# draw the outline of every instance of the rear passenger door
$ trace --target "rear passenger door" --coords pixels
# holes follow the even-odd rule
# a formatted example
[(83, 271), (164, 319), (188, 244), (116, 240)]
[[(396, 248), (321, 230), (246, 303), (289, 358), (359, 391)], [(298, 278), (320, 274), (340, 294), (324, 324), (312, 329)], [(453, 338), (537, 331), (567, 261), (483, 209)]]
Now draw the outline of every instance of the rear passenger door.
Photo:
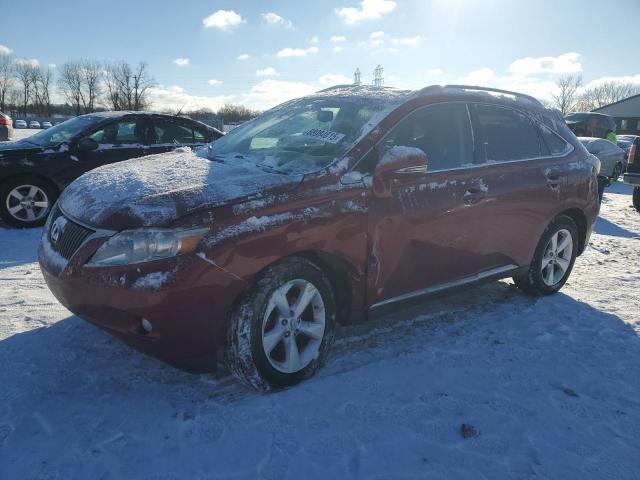
[(191, 122), (185, 119), (159, 116), (160, 117), (153, 117), (153, 129), (151, 134), (150, 154), (167, 152), (181, 146), (197, 147), (205, 143), (202, 132), (195, 131)]
[(477, 175), (485, 187), (481, 211), (485, 224), (484, 249), (493, 267), (528, 265), (543, 231), (558, 211), (560, 200), (567, 192), (570, 167), (565, 157), (573, 148), (563, 139), (546, 127), (536, 123), (525, 113), (502, 105), (474, 104), (473, 109), (474, 127), (479, 153)]

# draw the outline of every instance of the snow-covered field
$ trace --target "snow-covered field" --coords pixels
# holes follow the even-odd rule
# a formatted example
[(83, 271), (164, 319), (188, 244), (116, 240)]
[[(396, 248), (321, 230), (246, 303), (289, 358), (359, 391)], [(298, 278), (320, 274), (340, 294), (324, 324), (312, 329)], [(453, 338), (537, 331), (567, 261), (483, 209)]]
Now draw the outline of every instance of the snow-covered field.
[(589, 248), (578, 260), (570, 281), (560, 294), (547, 298), (532, 298), (519, 293), (510, 282), (496, 282), (384, 317), (370, 324), (342, 329), (328, 365), (315, 378), (287, 391), (264, 396), (247, 390), (228, 377), (196, 376), (183, 373), (138, 353), (76, 317), (59, 305), (45, 286), (35, 259), (40, 230), (20, 231), (0, 228), (0, 479), (142, 478), (147, 479), (274, 479), (345, 478), (640, 479), (640, 216), (631, 206), (630, 187), (618, 183), (606, 192), (602, 212)]
[(12, 139), (12, 141), (17, 141), (27, 137), (41, 131), (41, 129), (14, 129), (14, 133)]

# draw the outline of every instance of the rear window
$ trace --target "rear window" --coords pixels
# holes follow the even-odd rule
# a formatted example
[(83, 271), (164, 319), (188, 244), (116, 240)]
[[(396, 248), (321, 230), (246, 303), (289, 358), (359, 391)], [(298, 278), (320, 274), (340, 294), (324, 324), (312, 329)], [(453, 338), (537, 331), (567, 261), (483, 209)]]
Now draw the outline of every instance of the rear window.
[(537, 130), (529, 118), (522, 113), (509, 108), (493, 105), (476, 105), (477, 116), (481, 147), (487, 162), (498, 162), (513, 161), (541, 157), (540, 143)]

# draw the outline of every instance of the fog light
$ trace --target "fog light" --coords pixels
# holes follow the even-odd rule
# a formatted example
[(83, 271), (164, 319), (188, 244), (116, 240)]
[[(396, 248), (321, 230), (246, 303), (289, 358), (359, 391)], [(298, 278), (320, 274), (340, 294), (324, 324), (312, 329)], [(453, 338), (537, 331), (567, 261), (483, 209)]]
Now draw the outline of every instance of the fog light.
[(142, 328), (146, 333), (150, 333), (152, 331), (153, 327), (151, 322), (145, 318), (142, 318), (141, 323)]

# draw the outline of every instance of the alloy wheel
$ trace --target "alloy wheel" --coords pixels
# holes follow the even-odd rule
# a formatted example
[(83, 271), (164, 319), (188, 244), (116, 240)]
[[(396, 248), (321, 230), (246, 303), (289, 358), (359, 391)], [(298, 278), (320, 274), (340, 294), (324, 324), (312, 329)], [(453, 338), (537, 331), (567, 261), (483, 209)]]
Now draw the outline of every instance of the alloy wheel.
[(20, 185), (11, 190), (6, 199), (6, 206), (9, 213), (12, 217), (21, 222), (32, 222), (42, 219), (48, 212), (50, 203), (47, 195), (40, 187), (33, 185)]
[(565, 229), (561, 229), (554, 234), (550, 239), (545, 249), (541, 264), (542, 279), (546, 285), (551, 287), (559, 283), (564, 277), (570, 266), (572, 257), (573, 247), (573, 239), (571, 233)]
[(325, 331), (326, 323), (324, 302), (319, 291), (311, 282), (301, 279), (296, 279), (288, 282), (276, 289), (271, 296), (265, 312), (262, 324), (262, 344), (263, 350), (271, 366), (280, 372), (289, 374), (299, 372), (312, 362), (318, 355)]

